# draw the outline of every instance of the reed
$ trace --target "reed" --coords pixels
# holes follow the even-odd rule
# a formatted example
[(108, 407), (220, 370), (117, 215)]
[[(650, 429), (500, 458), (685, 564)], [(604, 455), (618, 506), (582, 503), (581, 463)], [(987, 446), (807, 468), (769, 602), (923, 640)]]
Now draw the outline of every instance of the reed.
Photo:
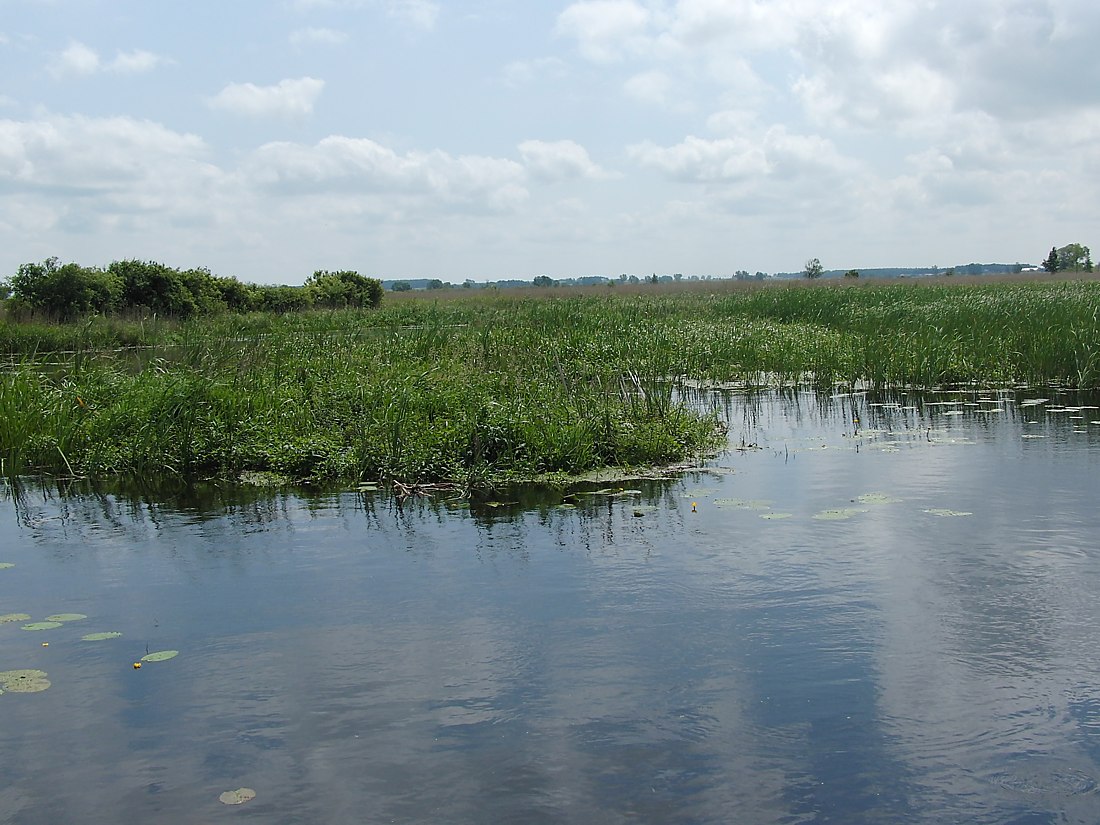
[(270, 470), (298, 478), (348, 477), (479, 482), (552, 473), (575, 473), (609, 465), (647, 465), (687, 459), (716, 445), (716, 416), (678, 391), (683, 379), (791, 386), (799, 383), (934, 387), (957, 382), (1055, 383), (1092, 388), (1100, 385), (1100, 283), (1076, 281), (1063, 283), (862, 285), (842, 288), (783, 287), (717, 291), (491, 293), (405, 299), (376, 310), (218, 316), (180, 321), (149, 318), (95, 318), (69, 324), (0, 322), (0, 347), (10, 354), (0, 378), (0, 452), (6, 472), (117, 473), (230, 476), (244, 470)]

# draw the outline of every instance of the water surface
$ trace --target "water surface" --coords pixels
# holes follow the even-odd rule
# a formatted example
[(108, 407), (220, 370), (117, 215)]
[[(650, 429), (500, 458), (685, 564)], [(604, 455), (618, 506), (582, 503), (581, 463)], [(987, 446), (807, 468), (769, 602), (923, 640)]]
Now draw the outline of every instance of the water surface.
[[(729, 424), (731, 450), (667, 480), (500, 492), (493, 502), (396, 501), (386, 493), (10, 482), (0, 494), (0, 581), (0, 614), (87, 614), (50, 631), (25, 631), (22, 622), (0, 623), (0, 669), (46, 670), (53, 685), (45, 693), (0, 695), (0, 821), (16, 823), (214, 822), (231, 817), (269, 823), (460, 822), (1095, 822), (1100, 808), (1100, 557), (1097, 501), (1100, 413), (1085, 396), (1006, 389), (931, 395), (731, 394), (710, 399)], [(256, 799), (229, 809), (218, 794), (241, 786), (256, 789)], [(180, 650), (175, 659), (132, 667), (146, 652)], [(90, 642), (84, 634), (119, 631), (121, 638)]]

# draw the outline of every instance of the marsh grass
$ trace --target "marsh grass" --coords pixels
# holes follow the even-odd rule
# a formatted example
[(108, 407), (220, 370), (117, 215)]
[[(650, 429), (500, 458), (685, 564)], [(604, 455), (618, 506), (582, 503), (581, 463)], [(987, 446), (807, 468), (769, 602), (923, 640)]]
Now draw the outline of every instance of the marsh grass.
[(265, 469), (295, 478), (349, 477), (480, 482), (558, 472), (576, 473), (608, 465), (657, 464), (685, 459), (715, 446), (717, 417), (677, 389), (681, 379), (790, 386), (808, 381), (825, 389), (839, 383), (933, 387), (956, 382), (1021, 382), (1100, 387), (1100, 283), (1076, 282), (994, 284), (880, 284), (838, 288), (777, 287), (716, 291), (619, 291), (471, 294), (405, 298), (375, 311), (331, 311), (284, 315), (228, 315), (198, 320), (96, 318), (68, 325), (0, 322), (0, 346), (10, 358), (0, 377), (0, 453), (7, 473), (39, 468), (61, 473), (204, 476)]

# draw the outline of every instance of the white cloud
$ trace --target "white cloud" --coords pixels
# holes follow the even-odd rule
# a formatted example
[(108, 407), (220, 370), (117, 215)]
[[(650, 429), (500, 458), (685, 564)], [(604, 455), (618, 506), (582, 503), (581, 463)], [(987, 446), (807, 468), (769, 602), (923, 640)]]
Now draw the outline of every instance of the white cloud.
[(300, 12), (308, 12), (318, 9), (335, 9), (352, 10), (378, 8), (382, 10), (390, 17), (402, 21), (415, 27), (427, 30), (433, 29), (441, 12), (441, 5), (433, 0), (290, 0), (288, 4), (291, 8)]
[(426, 0), (390, 0), (387, 4), (387, 10), (390, 15), (422, 29), (433, 29), (440, 14), (440, 4)]
[(629, 157), (644, 166), (655, 168), (678, 180), (708, 182), (759, 177), (768, 174), (768, 164), (766, 156), (761, 146), (743, 137), (710, 140), (689, 136), (676, 146), (662, 147), (648, 141), (630, 146), (627, 151)]
[(582, 178), (603, 179), (610, 177), (608, 173), (592, 161), (586, 149), (572, 140), (550, 141), (528, 140), (521, 143), (518, 148), (524, 164), (534, 177), (548, 181)]
[(139, 73), (149, 71), (165, 62), (165, 58), (144, 50), (135, 50), (127, 53), (118, 53), (113, 61), (108, 64), (107, 69), (114, 72), (123, 73)]
[(248, 180), (267, 191), (289, 195), (327, 193), (338, 196), (372, 196), (393, 194), (420, 198), (422, 207), (431, 202), (438, 204), (463, 204), (493, 209), (510, 209), (527, 198), (523, 167), (511, 160), (480, 156), (453, 156), (440, 150), (400, 154), (369, 139), (331, 135), (312, 146), (286, 142), (275, 142), (259, 147), (243, 169)]
[(302, 48), (312, 46), (324, 46), (339, 45), (347, 41), (348, 37), (346, 33), (328, 28), (310, 28), (296, 29), (289, 35), (289, 42), (296, 48)]
[(665, 72), (654, 70), (637, 74), (628, 79), (624, 85), (624, 89), (627, 95), (641, 102), (658, 105), (667, 105), (672, 87), (672, 81)]
[(78, 75), (85, 75), (92, 74), (100, 70), (101, 65), (98, 53), (84, 44), (74, 41), (62, 52), (57, 57), (50, 67), (50, 72), (57, 77), (73, 74)]
[(583, 0), (566, 7), (557, 20), (557, 33), (576, 38), (581, 52), (585, 57), (598, 62), (614, 61), (641, 48), (646, 41), (649, 27), (653, 18), (649, 10), (634, 0)]
[(513, 61), (506, 65), (503, 70), (504, 82), (508, 85), (514, 87), (523, 86), (541, 77), (548, 77), (561, 78), (567, 75), (567, 64), (559, 58), (553, 57), (545, 57), (529, 60)]
[(113, 60), (104, 62), (94, 49), (78, 41), (73, 41), (63, 52), (59, 53), (48, 68), (51, 74), (58, 78), (70, 75), (89, 75), (101, 72), (124, 74), (133, 74), (146, 72), (170, 61), (149, 51), (139, 49), (128, 52), (118, 52)]
[(296, 79), (285, 79), (272, 86), (260, 86), (250, 83), (229, 84), (208, 101), (210, 107), (248, 116), (303, 116), (312, 113), (314, 105), (324, 87), (324, 81), (310, 77)]

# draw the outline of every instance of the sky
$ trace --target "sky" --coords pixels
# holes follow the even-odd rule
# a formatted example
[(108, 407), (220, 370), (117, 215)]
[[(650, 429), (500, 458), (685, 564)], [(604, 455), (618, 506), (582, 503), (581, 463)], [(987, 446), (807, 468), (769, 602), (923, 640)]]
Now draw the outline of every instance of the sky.
[(380, 278), (438, 278), (451, 282), (631, 274), (731, 275), (735, 271), (798, 271), (813, 256), (829, 269), (1041, 261), (1052, 246), (1095, 243), (1100, 172), (1100, 3), (1090, 0), (218, 0), (0, 0), (0, 278), (47, 256), (95, 267), (134, 257), (260, 283), (301, 283), (317, 269), (351, 269)]

